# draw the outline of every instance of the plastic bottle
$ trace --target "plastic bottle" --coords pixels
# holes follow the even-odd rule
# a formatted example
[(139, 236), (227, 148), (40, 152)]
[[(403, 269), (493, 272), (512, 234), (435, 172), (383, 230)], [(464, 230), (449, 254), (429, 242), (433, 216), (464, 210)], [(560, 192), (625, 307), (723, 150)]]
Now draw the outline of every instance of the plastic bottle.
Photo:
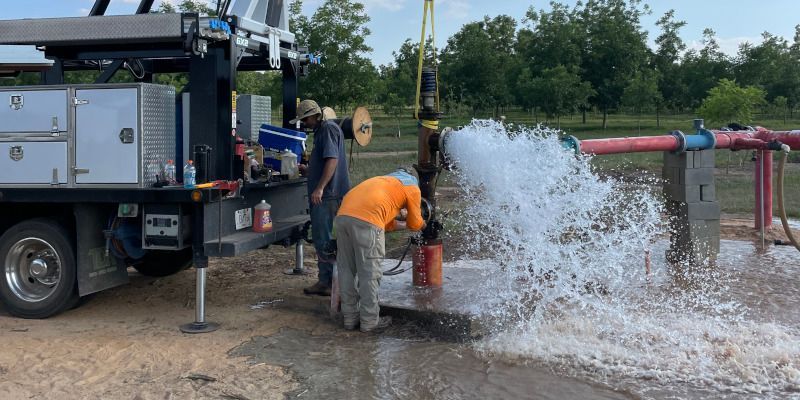
[(164, 169), (164, 178), (169, 185), (176, 185), (176, 167), (173, 160), (169, 159)]
[(281, 166), (281, 175), (287, 175), (290, 180), (298, 177), (299, 173), (299, 169), (297, 163), (297, 155), (290, 150), (286, 149), (285, 151), (280, 154)]
[(196, 185), (196, 169), (193, 164), (194, 164), (193, 160), (188, 160), (187, 164), (184, 166), (183, 175), (183, 180), (184, 188), (191, 189)]
[(264, 200), (255, 206), (255, 213), (254, 217), (253, 230), (256, 232), (268, 232), (272, 230), (272, 221), (270, 213), (271, 205)]

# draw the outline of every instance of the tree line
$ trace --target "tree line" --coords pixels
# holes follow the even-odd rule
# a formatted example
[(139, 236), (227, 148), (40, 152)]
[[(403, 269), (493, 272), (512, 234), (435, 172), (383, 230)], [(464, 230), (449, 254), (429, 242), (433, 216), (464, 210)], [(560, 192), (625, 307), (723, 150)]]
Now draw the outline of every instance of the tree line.
[[(648, 34), (641, 25), (641, 18), (652, 10), (640, 0), (589, 0), (572, 6), (553, 0), (548, 9), (538, 9), (531, 5), (523, 16), (500, 15), (465, 24), (438, 49), (429, 41), (425, 43), (425, 65), (438, 64), (443, 109), (448, 114), (504, 113), (510, 107), (521, 108), (557, 123), (562, 116), (590, 112), (602, 113), (605, 128), (609, 113), (628, 111), (638, 114), (653, 113), (658, 117), (665, 113), (695, 113), (719, 122), (750, 122), (754, 109), (771, 111), (774, 115), (791, 116), (800, 104), (800, 25), (796, 26), (793, 42), (765, 31), (760, 44), (742, 43), (736, 55), (730, 56), (722, 52), (712, 28), (705, 29), (700, 49), (689, 49), (679, 34), (687, 23), (676, 18), (672, 9), (658, 19), (654, 49), (647, 46)], [(390, 63), (376, 66), (368, 56), (372, 50), (367, 44), (369, 16), (363, 4), (356, 0), (325, 0), (310, 17), (302, 14), (303, 0), (293, 0), (290, 4), (290, 29), (295, 32), (299, 43), (322, 56), (322, 65), (313, 67), (310, 75), (299, 82), (302, 95), (344, 111), (355, 105), (367, 104), (380, 106), (388, 114), (400, 117), (409, 114), (415, 95), (419, 44), (408, 38), (400, 43)], [(243, 72), (238, 75), (238, 92), (268, 95), (280, 99), (280, 73)], [(213, 13), (213, 8), (198, 0), (182, 0), (176, 10)], [(182, 86), (185, 76), (156, 76), (157, 82)], [(5, 80), (4, 84), (26, 83), (34, 78), (24, 76), (16, 80)], [(175, 8), (166, 3), (157, 12), (175, 12)], [(81, 75), (72, 80), (92, 80)]]
[[(531, 6), (522, 18), (500, 15), (465, 24), (438, 49), (426, 42), (426, 65), (432, 64), (435, 53), (440, 73), (442, 103), (448, 113), (504, 112), (509, 106), (543, 114), (554, 122), (566, 114), (602, 112), (604, 128), (609, 113), (627, 110), (637, 113), (702, 113), (711, 120), (749, 122), (754, 106), (762, 111), (769, 109), (780, 115), (790, 115), (800, 104), (800, 24), (792, 41), (764, 31), (761, 44), (743, 43), (735, 56), (722, 53), (713, 29), (705, 29), (700, 49), (689, 49), (679, 34), (687, 23), (676, 18), (672, 9), (658, 19), (654, 50), (647, 45), (648, 33), (641, 25), (641, 18), (652, 11), (641, 0), (590, 0), (571, 6), (554, 0), (546, 10)], [(371, 50), (363, 40), (370, 33), (366, 26), (369, 20), (362, 4), (354, 0), (326, 0), (310, 18), (302, 16), (293, 21), (300, 40), (323, 55), (324, 64), (302, 83), (302, 92), (335, 106), (369, 103), (381, 105), (390, 114), (402, 115), (414, 103), (418, 44), (407, 38), (393, 54), (393, 61), (387, 65), (373, 66), (367, 56)], [(292, 3), (295, 10), (300, 10), (302, 1), (296, 0)], [(730, 97), (740, 97), (737, 105), (731, 106)]]

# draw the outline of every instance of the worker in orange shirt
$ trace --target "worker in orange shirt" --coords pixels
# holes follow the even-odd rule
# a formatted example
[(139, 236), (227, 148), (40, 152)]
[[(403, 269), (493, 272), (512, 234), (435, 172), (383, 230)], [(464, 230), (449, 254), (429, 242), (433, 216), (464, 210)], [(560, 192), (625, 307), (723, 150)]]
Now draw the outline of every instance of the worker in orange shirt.
[[(405, 229), (416, 231), (424, 230), (425, 224), (421, 211), (421, 194), (416, 177), (407, 170), (402, 168), (388, 175), (370, 178), (353, 188), (345, 195), (334, 222), (334, 228), (337, 238), (337, 251), (338, 275), (342, 311), (345, 329), (354, 330), (360, 327), (361, 332), (369, 332), (383, 329), (391, 323), (390, 317), (381, 318), (379, 314), (378, 291), (382, 274), (381, 263), (385, 255), (385, 231)], [(405, 223), (396, 218), (405, 213)]]

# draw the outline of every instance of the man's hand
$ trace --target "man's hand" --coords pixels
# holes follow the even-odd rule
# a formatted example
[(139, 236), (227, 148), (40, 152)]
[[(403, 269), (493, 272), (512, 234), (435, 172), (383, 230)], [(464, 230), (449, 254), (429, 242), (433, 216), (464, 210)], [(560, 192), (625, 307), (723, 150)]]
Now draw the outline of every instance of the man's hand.
[(400, 221), (405, 221), (407, 218), (408, 213), (406, 209), (401, 209), (396, 219)]
[(319, 188), (317, 188), (312, 192), (311, 197), (311, 201), (312, 205), (317, 205), (321, 204), (322, 200), (323, 193), (323, 189)]
[(307, 165), (303, 164), (299, 164), (298, 166), (300, 174), (303, 176), (307, 176), (308, 172), (308, 168)]

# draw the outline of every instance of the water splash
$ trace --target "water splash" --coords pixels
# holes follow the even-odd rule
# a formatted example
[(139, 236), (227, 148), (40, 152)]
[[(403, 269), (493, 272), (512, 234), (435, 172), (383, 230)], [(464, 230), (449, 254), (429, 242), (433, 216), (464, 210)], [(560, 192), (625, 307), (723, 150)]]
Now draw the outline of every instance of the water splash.
[[(565, 372), (616, 385), (634, 383), (642, 394), (667, 387), (672, 392), (686, 393), (682, 386), (731, 392), (800, 392), (800, 335), (795, 328), (749, 320), (747, 308), (729, 295), (729, 286), (736, 278), (721, 268), (693, 269), (668, 268), (664, 260), (664, 248), (653, 245), (667, 233), (661, 200), (651, 192), (656, 180), (646, 177), (633, 182), (595, 175), (589, 157), (572, 155), (560, 146), (557, 131), (544, 128), (509, 128), (497, 122), (477, 120), (450, 136), (448, 152), (457, 164), (455, 178), (463, 196), (462, 211), (458, 219), (460, 234), (471, 238), (468, 251), (491, 258), (495, 267), (487, 271), (483, 290), (499, 295), (503, 306), (488, 311), (497, 322), (496, 332), (477, 346), (485, 353), (526, 362), (543, 362)], [(645, 251), (652, 250), (652, 275), (645, 273)]]

